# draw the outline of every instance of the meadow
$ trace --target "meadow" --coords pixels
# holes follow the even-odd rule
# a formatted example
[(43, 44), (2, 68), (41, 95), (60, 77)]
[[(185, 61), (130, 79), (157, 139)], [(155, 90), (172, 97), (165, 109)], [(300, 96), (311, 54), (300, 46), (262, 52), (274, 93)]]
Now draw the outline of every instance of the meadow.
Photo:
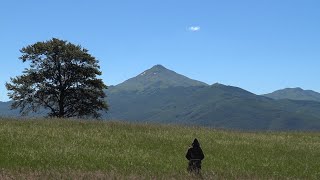
[(187, 162), (184, 155), (194, 138), (198, 138), (200, 142), (205, 155), (203, 163), (202, 174), (202, 179), (320, 179), (320, 133), (312, 132), (247, 132), (172, 125), (144, 124), (136, 124), (120, 122), (112, 122), (77, 120), (39, 119), (18, 120), (2, 118), (0, 122), (0, 179), (130, 179), (187, 179), (200, 178), (190, 175), (186, 172)]

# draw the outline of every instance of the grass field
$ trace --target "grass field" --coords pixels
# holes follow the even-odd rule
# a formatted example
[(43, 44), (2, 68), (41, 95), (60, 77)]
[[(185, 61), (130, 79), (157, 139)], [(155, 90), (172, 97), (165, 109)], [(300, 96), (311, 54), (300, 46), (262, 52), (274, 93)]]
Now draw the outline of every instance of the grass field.
[(37, 179), (163, 179), (193, 179), (186, 171), (187, 161), (184, 156), (188, 147), (195, 137), (199, 139), (206, 157), (203, 162), (202, 177), (206, 179), (277, 179), (281, 178), (306, 179), (320, 179), (320, 133), (309, 133), (295, 132), (285, 133), (267, 132), (259, 133), (216, 130), (212, 129), (195, 127), (172, 126), (93, 121), (58, 120), (54, 119), (48, 120), (22, 120), (0, 119), (0, 179), (22, 178)]

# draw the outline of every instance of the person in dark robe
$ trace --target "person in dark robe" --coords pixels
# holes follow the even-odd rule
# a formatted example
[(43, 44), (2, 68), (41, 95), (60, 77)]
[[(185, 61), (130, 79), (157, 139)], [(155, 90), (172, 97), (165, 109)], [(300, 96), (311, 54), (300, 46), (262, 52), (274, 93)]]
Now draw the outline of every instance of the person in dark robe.
[(191, 172), (195, 171), (196, 173), (200, 173), (199, 172), (201, 168), (201, 162), (204, 158), (204, 155), (202, 149), (201, 149), (199, 141), (195, 138), (193, 142), (191, 147), (189, 148), (187, 152), (186, 157), (189, 160), (188, 167), (187, 171)]

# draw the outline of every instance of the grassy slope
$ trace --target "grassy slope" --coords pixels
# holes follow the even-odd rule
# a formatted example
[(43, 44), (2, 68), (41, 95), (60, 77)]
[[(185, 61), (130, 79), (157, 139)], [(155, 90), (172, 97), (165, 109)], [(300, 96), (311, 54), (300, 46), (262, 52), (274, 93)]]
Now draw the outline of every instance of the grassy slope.
[(181, 179), (189, 177), (185, 171), (187, 162), (184, 156), (190, 142), (196, 137), (200, 140), (206, 157), (203, 163), (203, 175), (206, 179), (219, 177), (228, 178), (297, 178), (320, 179), (320, 157), (320, 133), (251, 133), (215, 130), (203, 128), (196, 128), (173, 126), (127, 124), (123, 123), (109, 122), (76, 121), (58, 120), (34, 120), (22, 121), (1, 119), (0, 124), (0, 179), (20, 176), (41, 177), (54, 176), (72, 178), (84, 177), (123, 178), (166, 178), (171, 177)]

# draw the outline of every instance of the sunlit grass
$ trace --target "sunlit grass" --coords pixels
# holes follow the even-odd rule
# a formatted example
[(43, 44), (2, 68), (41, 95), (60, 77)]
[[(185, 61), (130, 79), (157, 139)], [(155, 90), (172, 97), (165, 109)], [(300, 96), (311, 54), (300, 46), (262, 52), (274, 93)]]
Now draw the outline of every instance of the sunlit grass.
[(47, 120), (27, 120), (27, 121), (3, 119), (0, 122), (0, 173), (4, 177), (24, 175), (32, 177), (37, 174), (43, 177), (60, 176), (64, 178), (90, 177), (95, 178), (112, 178), (116, 177), (120, 179), (161, 178), (170, 178), (182, 179), (191, 177), (186, 172), (187, 161), (184, 154), (192, 141), (196, 136), (200, 141), (205, 155), (202, 172), (203, 176), (207, 179), (219, 177), (236, 179), (241, 178), (276, 178), (320, 179), (320, 133), (304, 133), (300, 132), (282, 133), (269, 132), (261, 133), (253, 133), (217, 130), (205, 128), (140, 124), (134, 124), (115, 122), (60, 120), (55, 119)]

